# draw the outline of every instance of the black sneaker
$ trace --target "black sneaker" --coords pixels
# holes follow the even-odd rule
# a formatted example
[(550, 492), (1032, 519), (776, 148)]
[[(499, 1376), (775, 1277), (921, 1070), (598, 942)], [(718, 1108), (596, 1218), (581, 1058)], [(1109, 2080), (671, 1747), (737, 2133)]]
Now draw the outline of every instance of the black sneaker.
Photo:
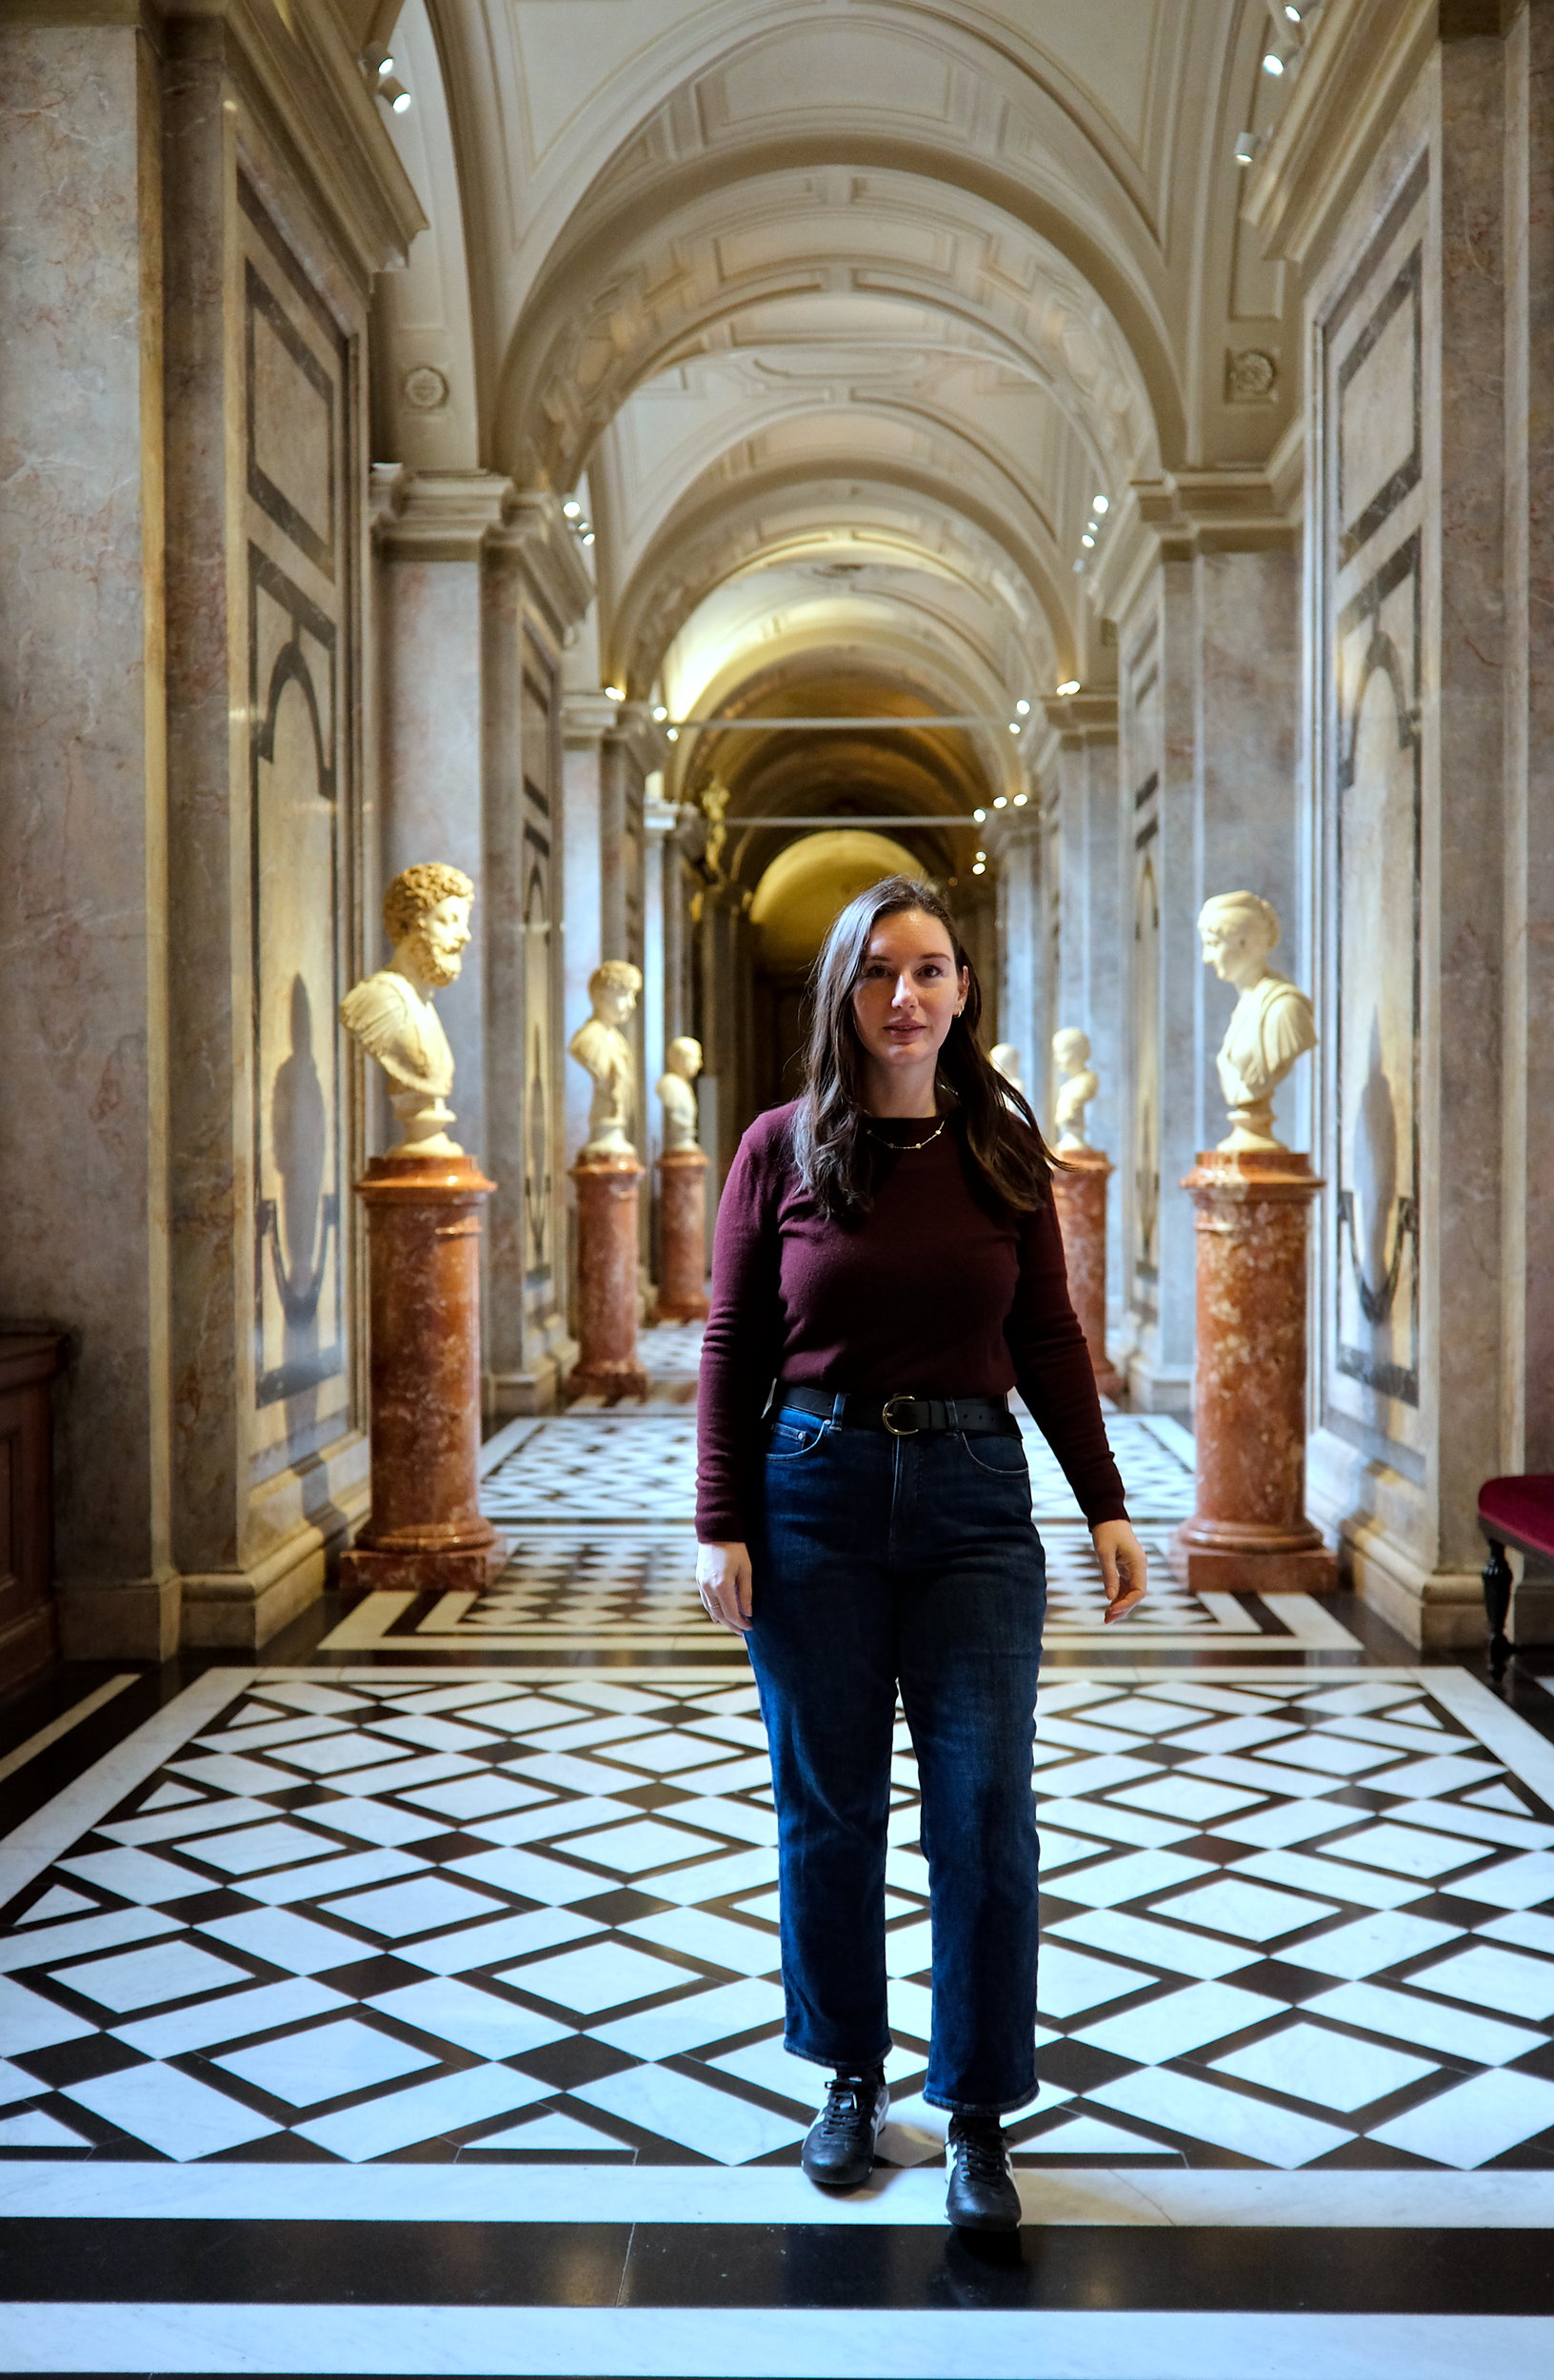
[(873, 2168), (876, 2140), (888, 2113), (889, 2096), (880, 2067), (858, 2073), (838, 2073), (827, 2087), (827, 2101), (808, 2132), (802, 2149), (802, 2169), (812, 2182), (833, 2189), (854, 2189), (867, 2180)]
[(1004, 2231), (1017, 2231), (1021, 2220), (1021, 2207), (1001, 2126), (998, 2118), (957, 2115), (951, 2117), (947, 2143), (948, 2172), (946, 2212), (949, 2223), (957, 2229)]

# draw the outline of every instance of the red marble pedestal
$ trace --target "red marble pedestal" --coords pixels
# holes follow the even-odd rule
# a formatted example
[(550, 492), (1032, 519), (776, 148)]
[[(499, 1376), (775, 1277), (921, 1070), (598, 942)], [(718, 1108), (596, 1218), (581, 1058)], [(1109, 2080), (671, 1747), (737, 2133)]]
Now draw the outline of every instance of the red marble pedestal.
[(706, 1289), (706, 1176), (709, 1159), (699, 1146), (666, 1152), (660, 1160), (660, 1236), (657, 1312), (661, 1319), (685, 1320), (705, 1319), (709, 1309)]
[(467, 1155), (445, 1158), (375, 1158), (356, 1186), (367, 1212), (369, 1232), (371, 1509), (353, 1547), (341, 1557), (340, 1587), (350, 1600), (377, 1589), (415, 1592), (481, 1591), (499, 1576), (508, 1550), (479, 1508), (481, 1379), (479, 1248), (482, 1206), (494, 1186)]
[(645, 1396), (648, 1385), (637, 1351), (638, 1277), (638, 1196), (645, 1168), (634, 1155), (580, 1157), (569, 1172), (577, 1196), (578, 1245), (577, 1310), (580, 1356), (568, 1382), (568, 1395)]
[(1089, 1147), (1064, 1153), (1052, 1176), (1053, 1196), (1065, 1250), (1070, 1296), (1087, 1343), (1098, 1388), (1104, 1396), (1116, 1397), (1125, 1387), (1124, 1379), (1111, 1364), (1106, 1350), (1106, 1186), (1113, 1168), (1105, 1154)]
[(1197, 1511), (1172, 1539), (1178, 1567), (1192, 1588), (1239, 1592), (1326, 1592), (1337, 1587), (1336, 1560), (1305, 1513), (1307, 1241), (1309, 1211), (1322, 1185), (1305, 1156), (1282, 1150), (1229, 1152), (1204, 1152), (1185, 1182), (1196, 1209), (1197, 1285), (1197, 1360), (1194, 1411), (1197, 1455)]

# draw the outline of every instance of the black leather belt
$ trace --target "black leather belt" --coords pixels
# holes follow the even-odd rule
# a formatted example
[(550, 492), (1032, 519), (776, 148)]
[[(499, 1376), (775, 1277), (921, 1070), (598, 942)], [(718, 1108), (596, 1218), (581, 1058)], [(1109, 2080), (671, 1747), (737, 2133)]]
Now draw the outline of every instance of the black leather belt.
[(1019, 1426), (1003, 1397), (975, 1397), (951, 1399), (924, 1398), (902, 1392), (887, 1398), (833, 1392), (807, 1385), (779, 1383), (774, 1393), (773, 1411), (787, 1406), (828, 1419), (841, 1426), (871, 1428), (906, 1438), (926, 1431), (948, 1431), (971, 1434), (1019, 1434)]

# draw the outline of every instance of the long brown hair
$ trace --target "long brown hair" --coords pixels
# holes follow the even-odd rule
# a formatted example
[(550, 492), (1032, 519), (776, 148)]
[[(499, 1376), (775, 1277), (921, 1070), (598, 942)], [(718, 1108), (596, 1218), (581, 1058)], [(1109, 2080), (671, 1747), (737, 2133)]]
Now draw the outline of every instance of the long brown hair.
[(947, 1087), (962, 1118), (966, 1153), (986, 1190), (1006, 1209), (1028, 1212), (1048, 1196), (1050, 1159), (1027, 1101), (994, 1071), (977, 1038), (983, 1000), (977, 977), (944, 901), (927, 883), (896, 875), (865, 889), (842, 909), (827, 936), (811, 977), (812, 1019), (806, 1056), (806, 1081), (794, 1121), (794, 1156), (805, 1187), (835, 1220), (856, 1221), (868, 1212), (879, 1179), (879, 1162), (861, 1121), (865, 1111), (865, 1055), (854, 1022), (853, 997), (876, 925), (886, 917), (917, 909), (941, 925), (968, 984), (963, 1012), (951, 1024), (938, 1059), (939, 1081)]

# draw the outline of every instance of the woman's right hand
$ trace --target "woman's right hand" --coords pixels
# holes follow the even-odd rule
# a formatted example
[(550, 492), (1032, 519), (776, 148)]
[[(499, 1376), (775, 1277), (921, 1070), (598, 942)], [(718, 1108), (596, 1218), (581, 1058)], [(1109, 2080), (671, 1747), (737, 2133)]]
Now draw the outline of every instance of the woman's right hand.
[(746, 1544), (714, 1542), (698, 1545), (696, 1581), (703, 1604), (709, 1617), (736, 1634), (745, 1635), (750, 1629), (752, 1607), (752, 1569)]

